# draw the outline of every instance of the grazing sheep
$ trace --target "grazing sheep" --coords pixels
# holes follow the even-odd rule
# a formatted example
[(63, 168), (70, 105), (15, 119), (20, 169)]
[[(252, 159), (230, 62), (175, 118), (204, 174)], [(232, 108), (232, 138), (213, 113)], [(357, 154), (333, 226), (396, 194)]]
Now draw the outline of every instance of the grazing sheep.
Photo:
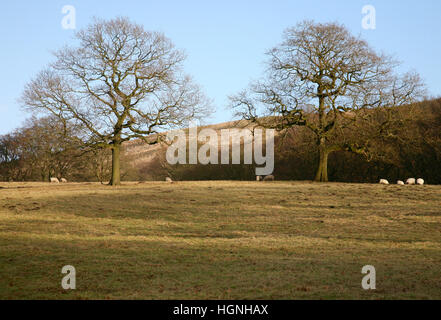
[(56, 178), (50, 178), (50, 182), (53, 183), (60, 183), (58, 179)]
[(62, 177), (60, 182), (63, 183), (67, 183), (68, 182), (67, 179), (63, 178)]
[(415, 185), (416, 181), (415, 178), (409, 178), (408, 180), (407, 178), (406, 184), (409, 185)]
[(425, 181), (422, 179), (420, 178), (415, 182), (419, 185), (424, 185)]
[(262, 181), (262, 179), (263, 181), (262, 176), (256, 176), (256, 181)]
[(169, 177), (167, 177), (166, 176), (165, 181), (170, 183), (174, 181)]
[(388, 180), (382, 179), (381, 179), (379, 183), (385, 185), (389, 185), (389, 184)]
[(274, 181), (275, 179), (273, 175), (269, 175), (267, 176), (262, 180), (265, 181)]
[(397, 180), (397, 185), (405, 185), (405, 183), (403, 181), (399, 180), (398, 182)]

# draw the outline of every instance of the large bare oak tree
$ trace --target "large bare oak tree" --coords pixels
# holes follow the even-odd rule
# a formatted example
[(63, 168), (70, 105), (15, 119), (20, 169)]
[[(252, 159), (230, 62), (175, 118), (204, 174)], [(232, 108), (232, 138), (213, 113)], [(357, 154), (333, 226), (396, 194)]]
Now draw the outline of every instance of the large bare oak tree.
[(144, 31), (143, 27), (125, 18), (118, 18), (107, 21), (97, 20), (87, 28), (75, 34), (79, 45), (63, 48), (55, 53), (56, 61), (40, 73), (26, 85), (22, 98), (24, 107), (37, 112), (43, 111), (56, 116), (64, 123), (70, 121), (82, 124), (88, 145), (100, 148), (112, 148), (112, 176), (110, 184), (115, 185), (120, 184), (120, 152), (122, 143), (137, 138), (143, 139), (150, 144), (156, 143), (164, 130), (184, 125), (191, 119), (202, 117), (207, 114), (210, 104), (192, 80), (182, 72), (182, 63), (185, 57), (183, 53), (175, 48), (169, 39), (160, 33)]
[(370, 113), (366, 110), (373, 108), (392, 108), (413, 102), (421, 96), (424, 90), (424, 86), (418, 74), (409, 72), (398, 77), (394, 72), (398, 64), (391, 57), (377, 53), (363, 40), (354, 36), (342, 25), (335, 23), (315, 23), (311, 21), (305, 21), (285, 31), (283, 43), (268, 52), (269, 59), (267, 71), (263, 80), (252, 83), (249, 89), (231, 97), (233, 108), (236, 108), (238, 115), (261, 126), (282, 131), (293, 126), (306, 126), (314, 133), (319, 153), (319, 162), (315, 180), (323, 182), (328, 181), (328, 155), (332, 152), (342, 150), (360, 153), (367, 153), (366, 147), (351, 143), (349, 138), (343, 144), (334, 139), (336, 131), (353, 126), (354, 122), (363, 120)]

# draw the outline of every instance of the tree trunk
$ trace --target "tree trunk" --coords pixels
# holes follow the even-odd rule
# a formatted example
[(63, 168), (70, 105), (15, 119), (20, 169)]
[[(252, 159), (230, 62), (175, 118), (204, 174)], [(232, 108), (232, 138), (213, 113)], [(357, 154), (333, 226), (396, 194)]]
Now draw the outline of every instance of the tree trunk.
[(111, 180), (109, 184), (113, 186), (116, 186), (121, 184), (120, 177), (120, 156), (121, 144), (119, 143), (114, 143), (112, 150), (112, 175)]
[(317, 171), (315, 179), (316, 182), (328, 182), (328, 158), (329, 152), (326, 148), (325, 144), (325, 140), (321, 137), (319, 144), (319, 162)]

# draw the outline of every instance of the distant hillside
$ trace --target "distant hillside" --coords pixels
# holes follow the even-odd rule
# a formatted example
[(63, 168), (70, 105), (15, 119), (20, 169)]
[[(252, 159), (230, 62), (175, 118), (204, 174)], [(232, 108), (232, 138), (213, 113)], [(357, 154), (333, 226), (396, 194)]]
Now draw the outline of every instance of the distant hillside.
[[(416, 108), (402, 107), (400, 112), (408, 118), (405, 123), (397, 123), (394, 133), (397, 138), (391, 137), (373, 142), (381, 151), (384, 157), (377, 159), (367, 159), (363, 156), (347, 152), (336, 152), (331, 154), (329, 158), (329, 177), (331, 181), (350, 182), (378, 182), (380, 177), (391, 181), (404, 180), (410, 177), (423, 178), (430, 184), (441, 184), (441, 99), (433, 99), (416, 104)], [(172, 167), (164, 165), (166, 146), (162, 145), (149, 145), (142, 141), (136, 140), (125, 144), (124, 162), (127, 170), (125, 180), (163, 180), (165, 176), (169, 175), (178, 180), (251, 180), (255, 178), (253, 165), (183, 165)], [(313, 179), (317, 164), (318, 156), (314, 138), (306, 127), (294, 127), (281, 137), (276, 134), (275, 167), (274, 174), (278, 180), (309, 180)], [(231, 121), (222, 123), (200, 127), (199, 129), (211, 128), (219, 132), (223, 129), (244, 128), (250, 124), (246, 121)]]
[[(138, 167), (143, 166), (148, 166), (155, 158), (159, 153), (164, 152), (164, 144), (158, 144), (150, 145), (142, 140), (138, 139), (124, 143), (124, 151), (126, 158), (128, 158), (131, 165)], [(253, 126), (249, 122), (244, 120), (238, 121), (232, 121), (216, 124), (209, 125), (198, 127), (198, 131), (209, 128), (214, 130), (218, 132), (218, 136), (220, 136), (220, 131), (224, 129), (240, 129), (247, 128), (251, 129)], [(187, 133), (189, 129), (186, 128), (182, 130)]]

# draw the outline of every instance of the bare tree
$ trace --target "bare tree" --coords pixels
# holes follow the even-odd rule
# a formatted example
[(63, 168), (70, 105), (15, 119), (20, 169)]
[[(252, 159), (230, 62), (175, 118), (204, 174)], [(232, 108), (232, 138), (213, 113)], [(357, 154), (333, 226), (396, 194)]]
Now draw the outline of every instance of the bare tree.
[(53, 117), (30, 118), (26, 121), (24, 126), (15, 130), (10, 134), (0, 138), (0, 163), (9, 167), (8, 171), (11, 179), (18, 180), (40, 179), (48, 182), (50, 177), (68, 177), (67, 175), (84, 160), (82, 150), (80, 150), (83, 143), (76, 135), (76, 128), (70, 125), (65, 127)]
[(16, 132), (0, 136), (0, 176), (1, 180), (6, 181), (13, 181), (20, 180), (26, 177), (28, 173), (28, 171), (24, 162), (23, 152), (20, 146), (19, 136)]
[(305, 21), (285, 31), (283, 43), (268, 52), (269, 59), (267, 73), (265, 79), (251, 84), (250, 89), (230, 98), (238, 115), (261, 126), (276, 129), (281, 131), (294, 126), (306, 126), (315, 134), (319, 155), (319, 162), (315, 181), (328, 181), (327, 165), (330, 152), (342, 150), (360, 153), (368, 153), (367, 146), (352, 144), (348, 138), (342, 144), (332, 139), (337, 129), (342, 130), (357, 121), (361, 121), (369, 116), (368, 109), (381, 107), (392, 108), (413, 102), (423, 94), (423, 85), (417, 73), (410, 73), (400, 76), (394, 75), (394, 68), (399, 64), (386, 55), (378, 54), (363, 40), (354, 36), (343, 26), (336, 23), (315, 23), (311, 21)]
[(112, 176), (110, 184), (115, 185), (120, 184), (120, 152), (122, 143), (135, 138), (140, 138), (151, 144), (158, 143), (162, 130), (184, 125), (189, 119), (201, 117), (207, 114), (209, 103), (191, 79), (182, 72), (183, 53), (175, 49), (170, 40), (160, 33), (145, 31), (142, 26), (135, 24), (123, 17), (107, 21), (97, 20), (87, 28), (77, 33), (76, 37), (79, 41), (78, 47), (67, 47), (55, 52), (56, 62), (52, 64), (26, 86), (22, 98), (24, 107), (38, 112), (45, 111), (58, 117), (63, 123), (74, 122), (81, 124), (85, 130), (84, 138), (89, 145), (99, 148), (110, 148), (112, 152)]

